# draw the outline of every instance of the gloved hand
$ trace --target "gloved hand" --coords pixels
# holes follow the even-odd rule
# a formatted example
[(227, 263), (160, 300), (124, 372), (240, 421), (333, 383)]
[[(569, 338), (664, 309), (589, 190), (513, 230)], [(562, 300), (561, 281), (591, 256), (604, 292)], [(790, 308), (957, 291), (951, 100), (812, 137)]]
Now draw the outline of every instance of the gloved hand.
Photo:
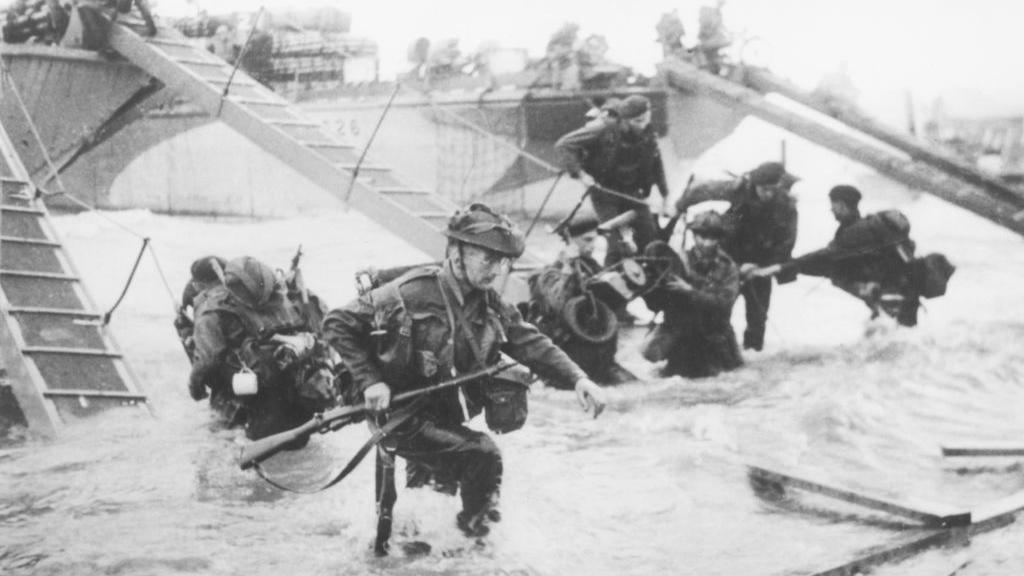
[(191, 398), (195, 401), (200, 401), (208, 397), (208, 393), (204, 384), (196, 380), (190, 380), (189, 385), (189, 391)]
[(606, 401), (604, 392), (602, 388), (588, 378), (582, 378), (576, 382), (575, 387), (577, 398), (582, 408), (586, 411), (592, 411), (595, 420), (604, 409), (606, 405)]

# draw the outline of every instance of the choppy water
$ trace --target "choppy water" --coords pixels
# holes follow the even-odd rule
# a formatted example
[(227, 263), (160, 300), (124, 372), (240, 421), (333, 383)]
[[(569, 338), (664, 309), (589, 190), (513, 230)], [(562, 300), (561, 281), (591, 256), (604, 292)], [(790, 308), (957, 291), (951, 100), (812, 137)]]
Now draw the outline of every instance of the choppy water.
[[(169, 324), (172, 304), (152, 262), (147, 262), (112, 325), (148, 393), (157, 417), (109, 414), (77, 425), (57, 442), (0, 452), (0, 573), (7, 574), (479, 574), (797, 574), (827, 568), (851, 559), (864, 549), (906, 537), (914, 523), (798, 493), (780, 503), (762, 501), (750, 490), (743, 462), (751, 458), (799, 469), (836, 483), (902, 498), (925, 499), (969, 508), (1024, 489), (1021, 461), (943, 461), (938, 450), (942, 441), (1024, 440), (1024, 353), (1020, 295), (1024, 289), (1024, 244), (1016, 237), (927, 199), (906, 206), (923, 251), (944, 250), (959, 267), (948, 297), (930, 302), (917, 330), (898, 330), (886, 323), (866, 324), (864, 307), (816, 280), (801, 280), (776, 292), (768, 348), (735, 373), (702, 381), (657, 378), (634, 350), (643, 332), (636, 329), (623, 339), (621, 359), (646, 380), (611, 390), (608, 412), (596, 422), (583, 416), (570, 392), (539, 389), (532, 395), (530, 421), (524, 430), (497, 440), (505, 455), (504, 519), (481, 548), (465, 540), (454, 527), (457, 500), (429, 492), (400, 490), (394, 541), (425, 540), (434, 547), (428, 556), (374, 559), (368, 550), (373, 531), (372, 466), (364, 465), (340, 486), (312, 497), (280, 493), (233, 464), (240, 441), (234, 433), (213, 429), (208, 414), (186, 395), (187, 364)], [(178, 219), (133, 212), (112, 215), (120, 224), (149, 234), (175, 291), (183, 283), (189, 260), (211, 251), (233, 256), (248, 252), (284, 266), (297, 244), (304, 244), (306, 279), (330, 304), (352, 297), (351, 272), (369, 262), (379, 266), (417, 261), (406, 248), (354, 214), (291, 221), (256, 223)], [(116, 297), (138, 245), (117, 227), (89, 214), (57, 219), (101, 308)], [(1021, 574), (1020, 527), (1011, 527), (978, 538), (967, 548), (944, 549), (879, 570), (880, 574)], [(271, 463), (270, 472), (298, 485), (313, 486), (357, 448), (367, 432), (356, 425)]]

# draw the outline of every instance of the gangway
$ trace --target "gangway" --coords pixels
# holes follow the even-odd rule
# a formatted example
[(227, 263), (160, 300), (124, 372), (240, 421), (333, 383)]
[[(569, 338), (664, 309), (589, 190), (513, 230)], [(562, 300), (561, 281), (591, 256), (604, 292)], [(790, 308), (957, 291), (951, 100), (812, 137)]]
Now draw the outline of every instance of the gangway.
[[(345, 197), (362, 151), (340, 140), (320, 123), (306, 118), (296, 107), (218, 57), (191, 43), (175, 30), (160, 25), (156, 36), (141, 36), (131, 25), (119, 21), (112, 26), (109, 42), (111, 48), (213, 117), (219, 119), (329, 192), (346, 200), (349, 204), (401, 238), (435, 258), (443, 256), (446, 239), (441, 233), (456, 206), (433, 191), (411, 187), (400, 181), (387, 166), (369, 163), (361, 165), (350, 198)], [(532, 266), (528, 256), (522, 264)]]
[(879, 145), (870, 143), (828, 123), (797, 112), (770, 101), (759, 91), (725, 78), (708, 73), (689, 63), (678, 59), (667, 59), (658, 66), (669, 85), (684, 91), (703, 95), (743, 111), (856, 161), (860, 162), (903, 184), (937, 196), (1018, 233), (1024, 235), (1024, 197), (1018, 194), (993, 193), (988, 188), (968, 182), (951, 173)]
[(998, 178), (984, 173), (974, 166), (952, 154), (928, 145), (913, 137), (891, 128), (865, 115), (852, 104), (841, 99), (826, 97), (804, 90), (790, 81), (762, 68), (746, 66), (743, 70), (743, 83), (763, 93), (776, 93), (837, 120), (906, 153), (916, 160), (947, 172), (971, 184), (984, 188), (994, 195), (1012, 202), (1024, 199), (1024, 191)]
[[(20, 422), (26, 424), (31, 434), (50, 438), (74, 420), (114, 407), (131, 406), (148, 412), (148, 406), (109, 329), (103, 322), (52, 225), (49, 214), (5, 130), (0, 126), (0, 292), (0, 351)], [(15, 407), (5, 406), (4, 414), (8, 418)]]

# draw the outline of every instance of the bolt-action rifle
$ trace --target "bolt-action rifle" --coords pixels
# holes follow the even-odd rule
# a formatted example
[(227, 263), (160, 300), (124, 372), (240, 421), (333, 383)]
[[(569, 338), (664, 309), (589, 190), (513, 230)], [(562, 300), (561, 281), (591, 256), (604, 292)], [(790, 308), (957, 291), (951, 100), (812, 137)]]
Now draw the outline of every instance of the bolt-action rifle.
[[(364, 405), (339, 407), (317, 414), (309, 421), (297, 427), (253, 442), (243, 447), (240, 453), (239, 464), (243, 471), (251, 468), (283, 450), (297, 441), (307, 438), (316, 432), (326, 433), (338, 430), (365, 417), (370, 412)], [(426, 388), (409, 391), (396, 395), (392, 400), (392, 404), (402, 403), (424, 395), (460, 386), (492, 376), (511, 368), (516, 363), (504, 362), (493, 366), (465, 374)]]

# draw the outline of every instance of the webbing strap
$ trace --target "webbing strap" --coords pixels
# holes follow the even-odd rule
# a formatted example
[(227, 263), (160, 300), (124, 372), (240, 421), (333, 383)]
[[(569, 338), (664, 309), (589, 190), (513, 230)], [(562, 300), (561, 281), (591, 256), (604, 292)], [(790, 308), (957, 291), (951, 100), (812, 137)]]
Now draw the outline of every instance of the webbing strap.
[(376, 430), (339, 472), (322, 486), (310, 490), (290, 487), (272, 479), (266, 474), (258, 463), (254, 463), (254, 468), (259, 476), (269, 484), (281, 490), (301, 494), (314, 494), (325, 490), (339, 483), (357, 467), (371, 450), (375, 447), (390, 433), (404, 423), (417, 412), (427, 397), (421, 396), (408, 405), (394, 412), (385, 424)]

